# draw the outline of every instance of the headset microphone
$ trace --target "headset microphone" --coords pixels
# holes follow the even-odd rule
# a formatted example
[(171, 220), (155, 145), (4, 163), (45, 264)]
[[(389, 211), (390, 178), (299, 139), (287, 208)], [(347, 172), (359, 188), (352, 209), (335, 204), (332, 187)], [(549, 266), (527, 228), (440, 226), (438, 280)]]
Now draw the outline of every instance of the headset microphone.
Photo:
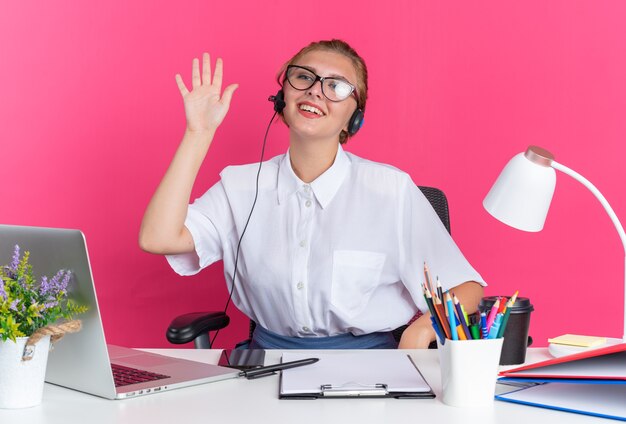
[(278, 113), (282, 113), (283, 109), (285, 108), (286, 104), (284, 100), (284, 94), (282, 89), (275, 94), (277, 95), (270, 96), (268, 97), (268, 101), (270, 101), (274, 103), (274, 110)]
[[(362, 109), (357, 108), (351, 117), (348, 123), (348, 133), (352, 135), (356, 134), (362, 126), (364, 119), (364, 114)], [(281, 88), (276, 94), (268, 97), (268, 101), (274, 102), (274, 111), (280, 114), (284, 109), (286, 105), (284, 98), (284, 93)]]

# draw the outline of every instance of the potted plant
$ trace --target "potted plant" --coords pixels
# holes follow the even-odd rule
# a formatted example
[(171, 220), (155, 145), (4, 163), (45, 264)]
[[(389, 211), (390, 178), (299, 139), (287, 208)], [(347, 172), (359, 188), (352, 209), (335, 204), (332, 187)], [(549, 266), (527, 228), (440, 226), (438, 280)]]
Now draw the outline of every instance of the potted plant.
[(75, 315), (85, 312), (88, 308), (79, 305), (68, 298), (67, 288), (73, 272), (66, 270), (59, 270), (53, 277), (42, 276), (38, 282), (34, 279), (32, 266), (29, 262), (29, 251), (20, 256), (20, 248), (16, 244), (11, 264), (0, 267), (0, 408), (20, 408), (34, 406), (41, 403), (48, 354), (51, 344), (69, 332), (74, 332), (80, 330), (80, 321), (72, 319)]

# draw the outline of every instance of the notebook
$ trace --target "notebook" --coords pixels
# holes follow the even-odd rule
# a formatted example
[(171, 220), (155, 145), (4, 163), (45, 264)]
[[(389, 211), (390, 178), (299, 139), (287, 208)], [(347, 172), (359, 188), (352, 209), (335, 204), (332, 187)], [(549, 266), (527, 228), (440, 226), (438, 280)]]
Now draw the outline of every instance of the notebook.
[(72, 270), (72, 276), (68, 288), (69, 296), (81, 305), (88, 305), (89, 311), (79, 316), (83, 325), (80, 332), (68, 335), (57, 343), (49, 355), (46, 374), (46, 382), (110, 399), (121, 399), (162, 392), (178, 388), (237, 377), (239, 370), (143, 352), (119, 346), (107, 345), (104, 333), (84, 235), (79, 230), (33, 227), (0, 225), (0, 263), (10, 263), (15, 244), (19, 245), (22, 252), (30, 251), (30, 262), (37, 280), (44, 275), (51, 277), (60, 269)]

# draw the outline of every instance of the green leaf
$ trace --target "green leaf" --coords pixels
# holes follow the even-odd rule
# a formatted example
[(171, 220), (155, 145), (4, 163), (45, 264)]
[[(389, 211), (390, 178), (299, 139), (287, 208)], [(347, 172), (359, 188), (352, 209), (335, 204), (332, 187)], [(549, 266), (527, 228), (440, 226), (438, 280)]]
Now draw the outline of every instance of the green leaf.
[[(31, 334), (39, 328), (55, 322), (60, 318), (73, 319), (74, 315), (86, 312), (89, 308), (77, 304), (67, 297), (67, 290), (55, 294), (54, 298), (47, 294), (43, 296), (39, 293), (40, 286), (34, 278), (32, 266), (29, 262), (30, 252), (26, 251), (20, 259), (15, 273), (8, 273), (9, 268), (0, 266), (0, 275), (7, 295), (6, 299), (0, 298), (0, 339), (5, 340), (9, 339), (14, 340), (18, 337)], [(56, 305), (48, 308), (44, 305), (56, 300)], [(10, 308), (14, 303), (14, 309)]]

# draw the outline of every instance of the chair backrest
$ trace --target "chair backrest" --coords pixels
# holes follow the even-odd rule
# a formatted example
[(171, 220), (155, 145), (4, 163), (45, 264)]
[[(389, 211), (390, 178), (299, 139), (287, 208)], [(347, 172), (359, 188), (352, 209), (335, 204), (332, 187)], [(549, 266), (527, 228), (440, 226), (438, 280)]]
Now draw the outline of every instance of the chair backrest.
[[(425, 186), (417, 186), (419, 188), (430, 203), (449, 233), (451, 233), (449, 213), (448, 202), (446, 197), (443, 191), (437, 188)], [(399, 343), (403, 331), (407, 328), (408, 324), (396, 329), (392, 332), (395, 338)], [(250, 319), (249, 336), (250, 340), (257, 324)]]
[(448, 202), (446, 197), (442, 190), (432, 187), (418, 186), (433, 208), (449, 233), (451, 234), (451, 230), (449, 214)]

